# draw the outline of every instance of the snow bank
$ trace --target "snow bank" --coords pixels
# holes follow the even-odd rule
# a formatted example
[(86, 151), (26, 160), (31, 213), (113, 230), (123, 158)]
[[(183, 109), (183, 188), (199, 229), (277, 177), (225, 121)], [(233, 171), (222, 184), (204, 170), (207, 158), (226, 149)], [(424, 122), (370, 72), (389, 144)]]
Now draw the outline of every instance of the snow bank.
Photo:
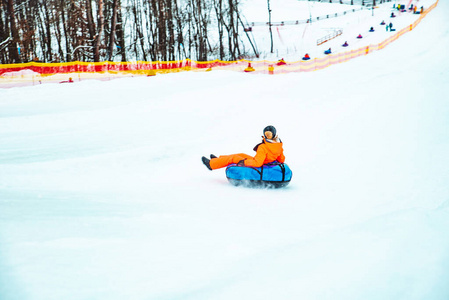
[(36, 72), (33, 71), (28, 69), (23, 69), (25, 70), (22, 70), (14, 72), (7, 72), (0, 75), (0, 77), (7, 77), (5, 78), (12, 77), (25, 77), (40, 76), (40, 73)]

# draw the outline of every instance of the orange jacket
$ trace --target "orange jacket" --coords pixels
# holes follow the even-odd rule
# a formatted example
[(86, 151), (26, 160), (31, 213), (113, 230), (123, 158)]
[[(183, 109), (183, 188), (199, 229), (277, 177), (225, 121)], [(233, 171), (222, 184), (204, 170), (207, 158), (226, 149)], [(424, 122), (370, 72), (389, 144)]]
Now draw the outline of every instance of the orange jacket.
[(264, 139), (262, 143), (257, 146), (257, 152), (254, 158), (247, 159), (244, 161), (244, 165), (250, 167), (260, 167), (264, 164), (270, 163), (276, 161), (282, 163), (285, 161), (285, 157), (283, 153), (283, 146), (282, 142), (278, 142), (272, 143), (268, 142)]

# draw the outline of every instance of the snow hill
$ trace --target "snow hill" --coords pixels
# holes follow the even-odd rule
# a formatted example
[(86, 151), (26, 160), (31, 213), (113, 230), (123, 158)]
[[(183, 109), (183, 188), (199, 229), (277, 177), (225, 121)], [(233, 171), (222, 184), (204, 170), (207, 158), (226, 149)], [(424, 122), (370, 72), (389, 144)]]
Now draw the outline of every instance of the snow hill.
[[(444, 300), (449, 298), (449, 62), (446, 54), (449, 47), (448, 1), (441, 2), (415, 29), (380, 51), (316, 72), (272, 76), (221, 71), (202, 73), (190, 72), (106, 81), (83, 81), (70, 84), (52, 84), (0, 90), (0, 300), (97, 299), (208, 299), (421, 299)], [(201, 163), (201, 155), (244, 152), (251, 155), (253, 146), (260, 141), (261, 130), (268, 124), (275, 125), (284, 144), (286, 161), (293, 171), (293, 180), (287, 188), (278, 190), (237, 188), (228, 184), (223, 170), (209, 171)]]

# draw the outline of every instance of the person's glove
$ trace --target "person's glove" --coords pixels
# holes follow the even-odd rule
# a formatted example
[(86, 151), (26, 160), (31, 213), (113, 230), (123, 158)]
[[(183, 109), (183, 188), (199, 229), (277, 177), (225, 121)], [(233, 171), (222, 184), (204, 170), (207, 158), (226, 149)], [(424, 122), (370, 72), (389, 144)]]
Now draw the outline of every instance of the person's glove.
[(244, 161), (246, 160), (244, 159), (240, 160), (237, 164), (237, 166), (245, 166)]

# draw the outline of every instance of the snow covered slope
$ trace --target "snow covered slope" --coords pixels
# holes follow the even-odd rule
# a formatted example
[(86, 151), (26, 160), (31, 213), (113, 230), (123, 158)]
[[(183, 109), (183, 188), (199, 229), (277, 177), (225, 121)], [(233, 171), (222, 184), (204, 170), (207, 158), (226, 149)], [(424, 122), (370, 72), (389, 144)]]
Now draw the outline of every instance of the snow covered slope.
[[(449, 299), (449, 108), (449, 65), (446, 52), (449, 46), (448, 3), (440, 0), (439, 5), (417, 28), (383, 50), (319, 72), (270, 76), (230, 72), (186, 73), (103, 82), (87, 81), (64, 85), (53, 84), (0, 90), (0, 300), (81, 299)], [(210, 172), (201, 164), (200, 157), (212, 153), (217, 155), (240, 152), (251, 154), (264, 126), (275, 125), (283, 142), (287, 161), (293, 171), (293, 180), (287, 188), (279, 190), (235, 188), (228, 183), (223, 170)]]

